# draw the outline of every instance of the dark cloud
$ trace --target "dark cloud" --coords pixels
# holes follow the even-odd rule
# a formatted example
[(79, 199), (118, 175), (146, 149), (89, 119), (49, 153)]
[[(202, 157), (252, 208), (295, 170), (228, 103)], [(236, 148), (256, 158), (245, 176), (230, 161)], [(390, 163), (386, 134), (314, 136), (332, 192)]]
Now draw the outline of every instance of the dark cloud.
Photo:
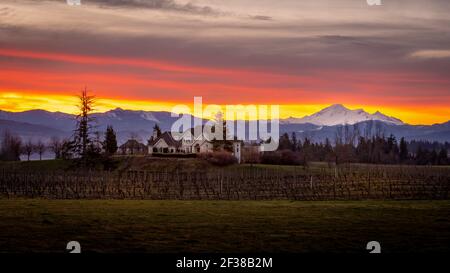
[(177, 12), (181, 12), (197, 14), (204, 15), (219, 15), (223, 12), (212, 8), (208, 6), (201, 6), (193, 4), (194, 3), (180, 4), (173, 0), (84, 0), (82, 4), (95, 4), (104, 7), (140, 8), (171, 11)]
[[(450, 70), (450, 61), (442, 59), (412, 59), (407, 56), (416, 51), (426, 49), (446, 49), (450, 43), (450, 32), (441, 31), (449, 24), (412, 23), (408, 20), (386, 20), (332, 21), (331, 23), (326, 20), (301, 24), (279, 20), (277, 15), (277, 23), (270, 23), (271, 17), (261, 15), (245, 17), (245, 20), (203, 20), (183, 22), (175, 21), (167, 21), (151, 25), (152, 29), (157, 29), (161, 32), (136, 35), (129, 35), (125, 32), (108, 32), (85, 30), (64, 30), (11, 26), (7, 24), (0, 28), (0, 47), (24, 49), (48, 52), (62, 52), (70, 54), (123, 57), (163, 60), (175, 63), (208, 67), (231, 68), (248, 68), (274, 71), (283, 74), (306, 74), (324, 70), (336, 70), (350, 72), (366, 72), (379, 71), (383, 72), (396, 71), (422, 73), (448, 74)], [(197, 12), (200, 7), (191, 4), (181, 5), (169, 0), (134, 1), (112, 0), (84, 0), (83, 3), (92, 3), (112, 7), (147, 8)], [(163, 35), (181, 29), (192, 32), (188, 34), (172, 35)], [(265, 23), (250, 22), (249, 18), (269, 21)], [(202, 35), (194, 35), (197, 28)]]
[[(205, 39), (180, 36), (176, 37), (144, 36), (121, 36), (117, 34), (102, 34), (76, 31), (72, 30), (41, 30), (4, 26), (0, 30), (0, 47), (51, 52), (64, 52), (70, 54), (123, 57), (164, 60), (176, 63), (193, 64), (198, 66), (231, 68), (244, 67), (276, 71), (289, 74), (306, 73), (323, 69), (350, 71), (388, 71), (397, 70), (421, 72), (450, 71), (450, 63), (440, 60), (414, 61), (413, 65), (408, 57), (412, 52), (425, 48), (435, 48), (437, 44), (450, 44), (450, 35), (443, 35), (439, 32), (433, 33), (429, 32), (425, 35), (413, 35), (407, 34), (399, 35), (394, 39), (372, 36), (326, 35), (298, 37), (230, 37), (226, 39), (214, 38)], [(208, 32), (218, 31), (213, 28), (204, 27), (203, 31)], [(254, 31), (262, 30), (255, 27)], [(271, 31), (277, 31), (274, 27)]]
[[(214, 16), (233, 16), (240, 17), (235, 14), (231, 12), (222, 10), (208, 6), (204, 5), (198, 5), (191, 2), (184, 4), (179, 3), (174, 0), (82, 0), (82, 3), (86, 5), (92, 4), (97, 5), (103, 8), (140, 8), (173, 12), (177, 12), (197, 15)], [(249, 15), (250, 18), (256, 20), (268, 21), (274, 19), (270, 16), (262, 15)], [(60, 0), (49, 0), (52, 1), (62, 1)]]

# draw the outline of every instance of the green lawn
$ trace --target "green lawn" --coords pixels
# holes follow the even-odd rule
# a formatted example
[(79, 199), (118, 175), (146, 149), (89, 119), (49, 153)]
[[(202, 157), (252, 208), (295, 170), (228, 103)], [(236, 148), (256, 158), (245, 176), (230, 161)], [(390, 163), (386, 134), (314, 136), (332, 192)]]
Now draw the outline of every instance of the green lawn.
[(0, 252), (64, 252), (67, 241), (76, 240), (80, 242), (83, 252), (198, 252), (348, 252), (366, 252), (365, 246), (368, 241), (380, 241), (383, 252), (450, 252), (450, 201), (360, 201), (352, 202), (228, 201), (139, 201), (123, 200), (101, 201), (97, 200), (85, 201), (21, 199), (19, 200), (0, 200)]

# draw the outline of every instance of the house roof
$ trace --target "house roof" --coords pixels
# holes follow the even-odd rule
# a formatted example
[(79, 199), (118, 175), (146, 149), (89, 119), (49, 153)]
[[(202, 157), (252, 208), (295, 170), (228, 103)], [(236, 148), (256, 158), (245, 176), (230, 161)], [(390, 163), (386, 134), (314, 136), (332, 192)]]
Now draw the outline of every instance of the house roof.
[[(200, 126), (196, 126), (195, 128), (191, 128), (187, 130), (181, 134), (181, 137), (184, 138), (191, 140), (197, 140), (200, 138), (204, 140), (208, 140), (209, 141), (214, 139), (214, 134), (209, 132), (209, 131), (213, 130), (210, 126), (204, 125)], [(208, 127), (209, 130), (204, 130)]]
[(154, 146), (160, 139), (163, 139), (166, 143), (168, 146), (179, 147), (181, 146), (181, 141), (176, 141), (172, 136), (170, 132), (163, 132), (159, 137), (155, 138), (152, 137), (149, 141), (148, 143), (150, 146)]
[[(198, 126), (194, 128), (190, 128), (182, 133), (176, 133), (178, 132), (172, 133), (177, 137), (182, 138), (179, 140), (175, 140), (171, 132), (166, 132), (162, 133), (159, 137), (155, 138), (152, 135), (148, 141), (148, 146), (153, 146), (157, 144), (159, 140), (163, 139), (168, 146), (177, 147), (183, 146), (181, 139), (186, 139), (193, 140), (197, 143), (202, 142), (208, 142), (214, 139), (214, 134), (207, 131), (210, 130), (204, 130), (206, 126)], [(189, 137), (190, 134), (190, 139)]]
[(141, 143), (134, 139), (129, 139), (123, 144), (118, 148), (124, 149), (122, 148), (132, 148), (136, 149), (137, 148), (141, 148), (141, 149), (146, 147), (145, 145)]

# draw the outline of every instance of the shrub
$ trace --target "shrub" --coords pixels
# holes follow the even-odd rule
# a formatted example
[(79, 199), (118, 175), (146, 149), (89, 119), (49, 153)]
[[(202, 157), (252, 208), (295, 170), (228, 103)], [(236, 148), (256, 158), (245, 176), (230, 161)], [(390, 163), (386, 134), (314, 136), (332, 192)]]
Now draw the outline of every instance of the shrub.
[(265, 164), (280, 165), (301, 165), (302, 161), (298, 153), (294, 152), (290, 150), (281, 150), (283, 151), (267, 152), (263, 153), (262, 157), (261, 158), (261, 163)]
[(281, 154), (278, 152), (264, 152), (261, 157), (261, 163), (265, 164), (269, 164), (276, 165), (281, 163)]
[(200, 157), (212, 164), (218, 166), (226, 166), (231, 165), (237, 163), (237, 159), (229, 152), (225, 151), (215, 151), (217, 152), (205, 153), (200, 155)]

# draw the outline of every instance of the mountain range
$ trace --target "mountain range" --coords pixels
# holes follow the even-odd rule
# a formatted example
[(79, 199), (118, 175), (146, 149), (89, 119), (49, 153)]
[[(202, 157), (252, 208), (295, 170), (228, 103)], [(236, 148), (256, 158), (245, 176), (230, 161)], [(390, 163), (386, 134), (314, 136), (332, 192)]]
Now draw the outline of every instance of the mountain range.
[[(370, 136), (375, 134), (394, 135), (398, 138), (404, 137), (408, 140), (421, 140), (445, 142), (450, 142), (450, 121), (442, 124), (426, 125), (409, 125), (394, 117), (390, 117), (379, 112), (371, 114), (361, 109), (351, 110), (340, 104), (335, 104), (309, 116), (301, 118), (289, 118), (280, 120), (280, 133), (290, 133), (295, 132), (298, 138), (308, 137), (314, 141), (323, 141), (327, 138), (333, 141), (338, 134), (348, 133), (357, 133), (364, 136)], [(70, 137), (76, 124), (74, 115), (58, 112), (50, 112), (43, 110), (33, 110), (21, 112), (10, 112), (0, 110), (0, 131), (8, 130), (20, 136), (24, 139), (39, 139), (46, 141), (55, 136), (62, 138)], [(158, 112), (125, 110), (118, 108), (104, 113), (96, 113), (92, 115), (95, 119), (96, 130), (103, 132), (108, 125), (112, 125), (117, 133), (119, 144), (124, 142), (132, 135), (137, 136), (144, 144), (150, 136), (154, 125), (158, 124), (163, 131), (170, 130), (171, 126), (179, 117), (172, 117), (171, 112)]]

